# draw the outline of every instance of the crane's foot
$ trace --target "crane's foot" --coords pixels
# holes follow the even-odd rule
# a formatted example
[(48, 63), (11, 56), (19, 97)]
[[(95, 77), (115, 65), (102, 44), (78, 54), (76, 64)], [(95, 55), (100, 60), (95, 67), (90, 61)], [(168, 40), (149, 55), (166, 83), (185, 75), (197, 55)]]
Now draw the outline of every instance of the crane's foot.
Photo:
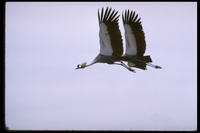
[(129, 66), (128, 69), (128, 70), (135, 73), (137, 72), (135, 70), (130, 68)]
[(156, 65), (155, 68), (158, 69), (162, 69), (162, 67)]

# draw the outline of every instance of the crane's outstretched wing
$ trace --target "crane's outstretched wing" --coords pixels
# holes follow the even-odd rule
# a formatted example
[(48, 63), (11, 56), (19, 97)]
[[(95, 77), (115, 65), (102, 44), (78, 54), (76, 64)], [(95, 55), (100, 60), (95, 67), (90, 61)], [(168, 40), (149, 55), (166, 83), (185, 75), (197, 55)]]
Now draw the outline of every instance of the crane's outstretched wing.
[(100, 45), (100, 53), (101, 55), (112, 56), (121, 56), (123, 53), (123, 46), (121, 33), (119, 29), (118, 22), (119, 14), (117, 17), (117, 14), (118, 12), (107, 7), (104, 13), (104, 8), (102, 8), (101, 13), (98, 10), (98, 17), (99, 25), (100, 31), (99, 29)]
[(125, 31), (126, 47), (126, 54), (129, 55), (134, 55), (143, 56), (143, 55), (145, 52), (146, 48), (146, 44), (145, 37), (141, 23), (140, 18), (138, 18), (138, 14), (135, 14), (135, 12), (127, 10), (126, 10), (124, 15), (123, 13), (122, 17)]

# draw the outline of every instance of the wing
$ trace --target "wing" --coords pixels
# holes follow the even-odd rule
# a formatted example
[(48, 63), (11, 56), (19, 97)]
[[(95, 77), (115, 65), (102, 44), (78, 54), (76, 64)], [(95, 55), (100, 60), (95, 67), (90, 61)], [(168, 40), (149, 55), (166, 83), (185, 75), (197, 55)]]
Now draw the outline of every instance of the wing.
[(112, 9), (107, 7), (104, 13), (104, 8), (102, 8), (101, 13), (98, 10), (98, 17), (99, 25), (100, 31), (99, 29), (100, 45), (100, 53), (101, 55), (114, 56), (121, 56), (123, 53), (123, 46), (121, 33), (119, 29), (118, 22), (119, 15), (117, 16), (118, 11), (117, 13), (114, 9), (113, 11)]
[(145, 52), (146, 48), (146, 44), (145, 37), (141, 23), (140, 18), (138, 18), (138, 14), (135, 14), (135, 12), (127, 10), (125, 12), (122, 16), (125, 32), (126, 46), (126, 54), (131, 55), (136, 55), (143, 56), (143, 55)]

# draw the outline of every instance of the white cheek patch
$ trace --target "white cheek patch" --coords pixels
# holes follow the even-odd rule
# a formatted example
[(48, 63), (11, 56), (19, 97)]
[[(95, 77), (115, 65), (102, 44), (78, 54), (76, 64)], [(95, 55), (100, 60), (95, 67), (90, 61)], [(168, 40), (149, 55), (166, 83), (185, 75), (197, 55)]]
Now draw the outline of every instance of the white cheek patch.
[(83, 68), (85, 67), (87, 63), (85, 62), (84, 62), (80, 65), (82, 69)]

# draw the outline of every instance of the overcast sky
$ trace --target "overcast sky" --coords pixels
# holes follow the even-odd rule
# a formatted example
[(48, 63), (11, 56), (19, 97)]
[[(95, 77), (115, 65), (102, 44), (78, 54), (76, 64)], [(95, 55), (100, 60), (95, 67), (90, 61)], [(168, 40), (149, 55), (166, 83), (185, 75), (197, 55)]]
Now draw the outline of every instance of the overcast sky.
[[(34, 3), (8, 2), (6, 5), (6, 48), (5, 52), (6, 56), (6, 94), (5, 99), (6, 125), (9, 129), (18, 130), (42, 130), (46, 129), (51, 130), (197, 130), (197, 3), (193, 2), (176, 3), (138, 2), (117, 2), (113, 3), (109, 2), (82, 3), (76, 2), (56, 3), (52, 2), (48, 3)], [(134, 10), (141, 18), (146, 40), (147, 47), (145, 55), (151, 55), (154, 64), (162, 66), (163, 69), (155, 69), (148, 66), (146, 71), (136, 69), (135, 74), (120, 66), (104, 64), (99, 63), (84, 69), (79, 70), (75, 70), (77, 65), (85, 61), (89, 63), (99, 54), (100, 48), (98, 35), (99, 31), (97, 12), (100, 8), (110, 6), (121, 14), (126, 9)], [(124, 32), (121, 16), (118, 23), (123, 36)]]

